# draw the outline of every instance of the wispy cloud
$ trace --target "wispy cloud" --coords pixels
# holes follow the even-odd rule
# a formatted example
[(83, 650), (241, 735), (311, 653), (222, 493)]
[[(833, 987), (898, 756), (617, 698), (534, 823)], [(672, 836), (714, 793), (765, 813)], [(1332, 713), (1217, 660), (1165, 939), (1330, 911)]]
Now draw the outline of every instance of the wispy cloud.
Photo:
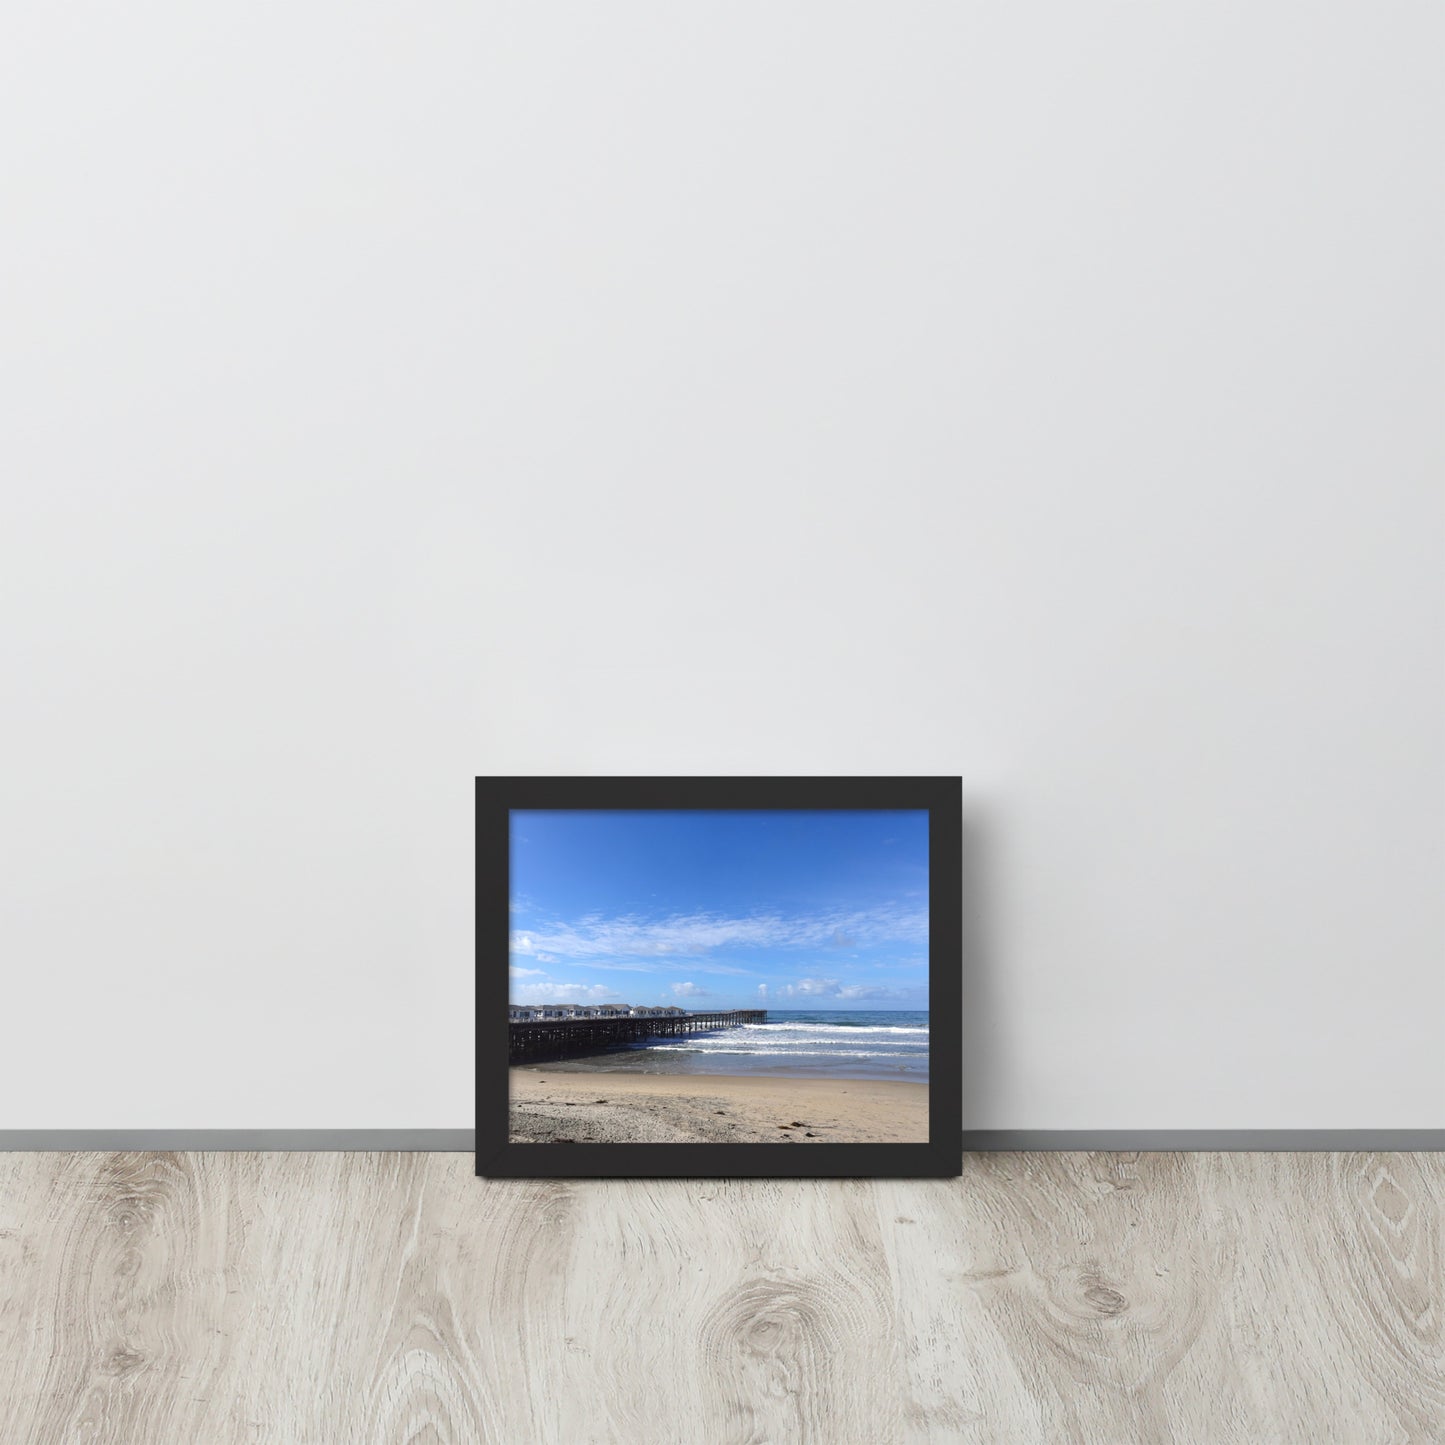
[(512, 977), (545, 976), (544, 971), (540, 969), (534, 969), (522, 967), (514, 965), (509, 965), (509, 975)]
[[(571, 923), (555, 922), (512, 934), (512, 953), (540, 959), (545, 955), (568, 961), (610, 961), (613, 967), (682, 958), (697, 959), (717, 950), (854, 948), (878, 945), (927, 942), (928, 912), (915, 906), (888, 905), (872, 909), (792, 915), (769, 913), (741, 916), (700, 913), (649, 919), (635, 914), (609, 918), (593, 914)], [(748, 970), (732, 966), (712, 965), (712, 971), (746, 974)]]
[(784, 986), (779, 991), (781, 996), (789, 998), (827, 998), (848, 1001), (892, 1001), (915, 1000), (923, 991), (922, 986), (911, 988), (866, 984), (843, 984), (838, 979), (805, 978)]
[(673, 996), (679, 998), (710, 997), (711, 995), (709, 991), (692, 982), (677, 982), (672, 984), (671, 989)]
[(749, 978), (758, 976), (757, 970), (744, 968), (711, 960), (705, 957), (650, 963), (623, 963), (596, 961), (590, 965), (601, 969), (658, 974), (673, 971), (683, 963), (691, 971), (714, 975), (742, 977)]

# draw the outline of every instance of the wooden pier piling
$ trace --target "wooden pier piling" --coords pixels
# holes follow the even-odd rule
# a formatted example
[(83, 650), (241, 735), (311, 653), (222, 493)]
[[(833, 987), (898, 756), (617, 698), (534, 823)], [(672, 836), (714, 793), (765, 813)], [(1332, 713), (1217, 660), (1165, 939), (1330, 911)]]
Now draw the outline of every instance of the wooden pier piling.
[(533, 1062), (577, 1055), (601, 1053), (655, 1037), (673, 1037), (766, 1022), (766, 1010), (748, 1009), (647, 1017), (591, 1018), (517, 1022), (509, 1023), (510, 1039), (509, 1057), (511, 1063)]

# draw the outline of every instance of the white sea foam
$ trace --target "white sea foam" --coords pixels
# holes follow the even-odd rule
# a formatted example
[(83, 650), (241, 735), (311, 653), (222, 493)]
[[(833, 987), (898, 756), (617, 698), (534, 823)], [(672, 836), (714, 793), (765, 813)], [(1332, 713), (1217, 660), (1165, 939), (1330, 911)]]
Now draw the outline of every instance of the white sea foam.
[(740, 1026), (744, 1032), (778, 1032), (833, 1035), (845, 1039), (856, 1035), (871, 1034), (911, 1035), (927, 1038), (929, 1031), (928, 1027), (816, 1024), (796, 1024), (784, 1022), (771, 1022), (760, 1024), (747, 1024)]
[(696, 1053), (700, 1052), (754, 1056), (774, 1056), (782, 1058), (801, 1057), (826, 1057), (851, 1059), (892, 1058), (918, 1059), (919, 1053), (911, 1051), (864, 1050), (852, 1051), (840, 1056), (837, 1050), (813, 1049), (747, 1049), (724, 1045), (706, 1047), (694, 1042), (686, 1044), (657, 1044), (649, 1047), (648, 1053)]
[(639, 1041), (627, 1051), (638, 1067), (695, 1072), (802, 1074), (839, 1078), (927, 1079), (930, 1041), (926, 1012), (903, 1014), (908, 1023), (892, 1023), (886, 1010), (859, 1016), (856, 1023), (848, 1015), (820, 1011), (795, 1018), (773, 1015), (766, 1022), (679, 1036), (655, 1036)]

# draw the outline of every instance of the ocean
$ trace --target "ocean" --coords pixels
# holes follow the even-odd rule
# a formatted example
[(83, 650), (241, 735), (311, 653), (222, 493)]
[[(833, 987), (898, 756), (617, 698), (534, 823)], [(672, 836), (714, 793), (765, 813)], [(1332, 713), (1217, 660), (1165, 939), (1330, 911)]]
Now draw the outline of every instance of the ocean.
[(572, 1058), (546, 1067), (571, 1072), (633, 1072), (826, 1077), (927, 1082), (929, 1069), (929, 1016), (927, 1011), (783, 1011), (768, 1009), (768, 1022), (676, 1038), (661, 1038), (597, 1056)]

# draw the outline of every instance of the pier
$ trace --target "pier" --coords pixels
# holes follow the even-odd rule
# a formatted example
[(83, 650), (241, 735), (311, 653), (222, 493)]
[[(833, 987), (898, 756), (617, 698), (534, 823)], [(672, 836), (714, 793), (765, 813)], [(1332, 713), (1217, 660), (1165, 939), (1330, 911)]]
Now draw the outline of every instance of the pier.
[(766, 1022), (767, 1010), (747, 1009), (693, 1013), (670, 1017), (581, 1018), (509, 1023), (509, 1058), (511, 1063), (549, 1060), (568, 1056), (600, 1053), (655, 1037), (672, 1037)]

